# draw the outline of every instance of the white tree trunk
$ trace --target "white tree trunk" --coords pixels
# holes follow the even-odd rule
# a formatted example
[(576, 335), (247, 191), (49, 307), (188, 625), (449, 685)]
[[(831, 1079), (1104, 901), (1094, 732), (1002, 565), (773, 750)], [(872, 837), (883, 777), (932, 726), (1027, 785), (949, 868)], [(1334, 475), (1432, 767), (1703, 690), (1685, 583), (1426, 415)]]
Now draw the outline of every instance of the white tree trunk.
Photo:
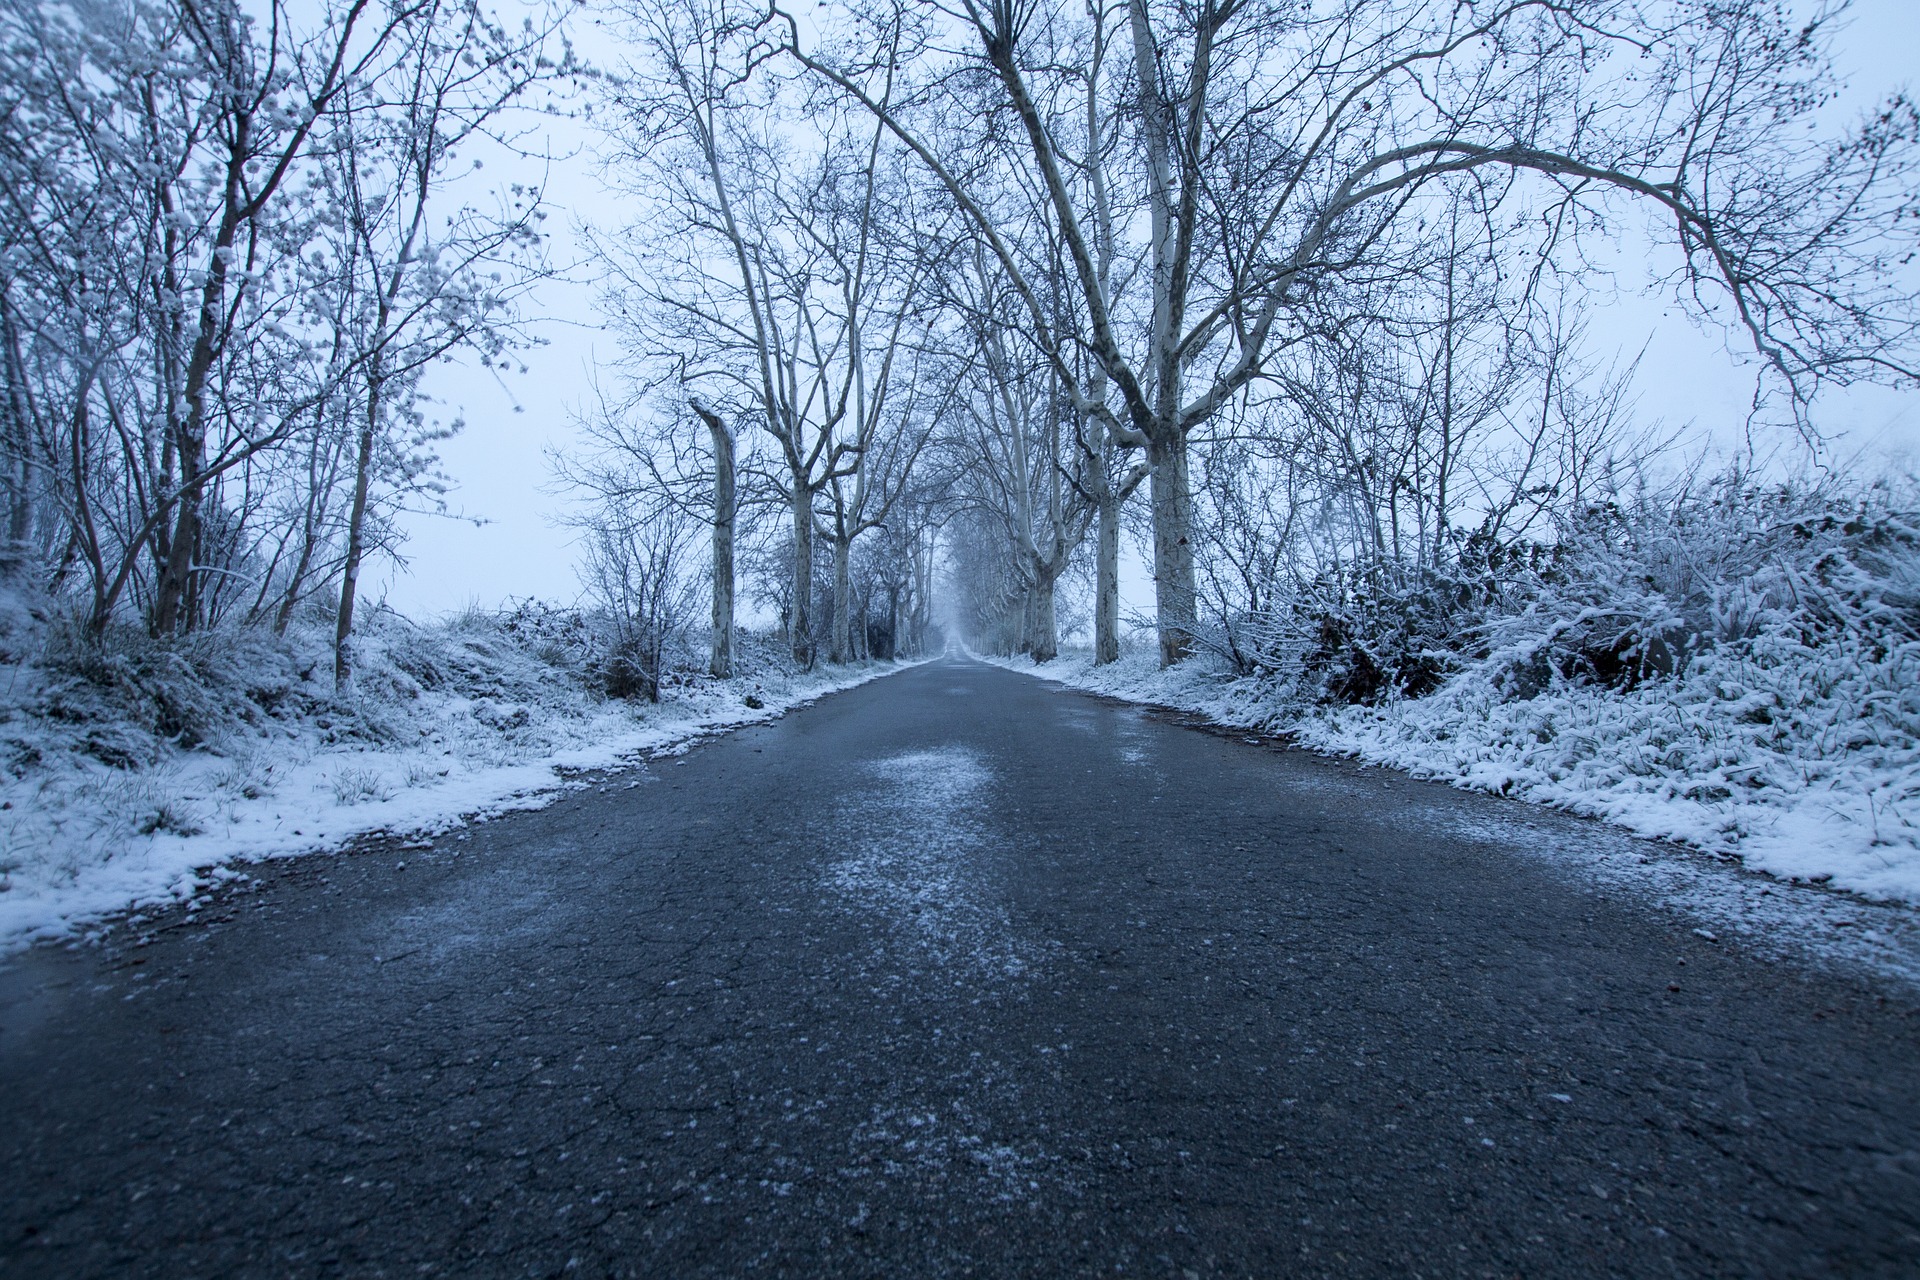
[(384, 382), (377, 353), (368, 374), (368, 398), (357, 444), (355, 482), (348, 524), (348, 536), (336, 622), (334, 653), (334, 682), (337, 695), (352, 682), (351, 637), (357, 597), (358, 580), (364, 557), (364, 530), (369, 498), (370, 476), (377, 431), (383, 407), (382, 398)]
[(1187, 444), (1183, 437), (1176, 435), (1170, 439), (1148, 444), (1149, 479), (1152, 517), (1157, 621), (1161, 666), (1177, 663), (1191, 652), (1196, 612), (1195, 562), (1192, 541), (1193, 522)]
[(719, 418), (703, 414), (709, 427), (714, 449), (714, 500), (712, 554), (712, 601), (710, 671), (716, 678), (727, 679), (732, 673), (731, 645), (734, 613), (735, 456), (732, 437)]
[(793, 594), (790, 635), (793, 657), (800, 663), (811, 667), (813, 657), (812, 619), (811, 615), (813, 532), (812, 492), (801, 477), (795, 476), (792, 491), (794, 534)]
[(834, 569), (833, 590), (833, 617), (829, 660), (837, 665), (852, 660), (851, 629), (850, 538), (836, 536), (833, 540)]
[(1029, 651), (1036, 664), (1052, 661), (1058, 654), (1056, 599), (1056, 576), (1044, 570), (1037, 575), (1030, 593), (1031, 629), (1029, 635)]
[(1100, 500), (1097, 523), (1095, 612), (1095, 665), (1102, 665), (1117, 661), (1120, 655), (1118, 569), (1120, 511), (1123, 500), (1118, 494), (1104, 494)]

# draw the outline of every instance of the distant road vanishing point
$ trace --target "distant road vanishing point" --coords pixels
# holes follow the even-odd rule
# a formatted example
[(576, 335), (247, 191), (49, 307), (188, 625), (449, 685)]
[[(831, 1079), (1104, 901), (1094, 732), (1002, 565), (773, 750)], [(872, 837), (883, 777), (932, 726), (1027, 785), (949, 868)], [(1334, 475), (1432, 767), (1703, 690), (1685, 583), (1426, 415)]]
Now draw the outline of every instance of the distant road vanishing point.
[(0, 971), (0, 1276), (1559, 1276), (1920, 1275), (1920, 992), (1897, 978), (1784, 959), (1540, 856), (1542, 843), (1624, 839), (1588, 823), (1195, 730), (979, 663), (948, 659), (911, 669), (422, 849), (310, 858), (259, 869), (264, 884), (197, 915), (115, 928), (101, 946), (28, 952)]

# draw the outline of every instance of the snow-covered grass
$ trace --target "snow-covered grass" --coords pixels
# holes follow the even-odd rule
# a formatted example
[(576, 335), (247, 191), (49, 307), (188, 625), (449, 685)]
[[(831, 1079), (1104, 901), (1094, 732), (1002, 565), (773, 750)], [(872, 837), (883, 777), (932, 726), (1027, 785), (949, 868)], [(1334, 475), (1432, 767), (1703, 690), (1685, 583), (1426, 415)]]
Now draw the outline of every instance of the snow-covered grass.
[(296, 627), (283, 639), (257, 628), (218, 632), (168, 645), (125, 634), (88, 644), (21, 598), (0, 593), (0, 955), (35, 940), (66, 935), (126, 908), (186, 899), (250, 861), (335, 849), (368, 832), (434, 833), (476, 816), (544, 805), (562, 792), (572, 771), (615, 767), (635, 757), (681, 751), (702, 735), (771, 718), (796, 705), (897, 669), (891, 662), (801, 671), (771, 641), (744, 638), (735, 678), (720, 682), (684, 669), (667, 677), (659, 705), (608, 699), (596, 684), (595, 640), (577, 616), (532, 608), (421, 627), (388, 612), (373, 618), (359, 647), (359, 670), (350, 697), (333, 697), (329, 637), (321, 626)]
[(1470, 788), (1548, 804), (1741, 860), (1747, 867), (1890, 901), (1920, 903), (1920, 520), (1884, 490), (1748, 490), (1728, 482), (1697, 494), (1602, 510), (1516, 570), (1374, 578), (1301, 591), (1289, 608), (1242, 620), (1208, 641), (1211, 651), (1164, 672), (1144, 653), (1098, 669), (1085, 656), (1058, 659), (1041, 674), (1095, 692), (1197, 712), (1221, 724), (1290, 736), (1302, 745)]

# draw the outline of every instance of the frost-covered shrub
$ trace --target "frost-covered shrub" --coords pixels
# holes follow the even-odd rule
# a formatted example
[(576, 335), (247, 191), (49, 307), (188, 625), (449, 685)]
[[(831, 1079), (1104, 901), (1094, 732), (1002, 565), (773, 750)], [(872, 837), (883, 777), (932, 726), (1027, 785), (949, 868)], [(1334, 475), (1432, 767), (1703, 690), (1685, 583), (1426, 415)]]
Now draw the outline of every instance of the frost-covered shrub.
[(1275, 608), (1225, 621), (1208, 641), (1245, 673), (1263, 677), (1301, 705), (1366, 705), (1432, 694), (1454, 677), (1484, 681), (1504, 699), (1530, 699), (1559, 684), (1593, 684), (1623, 691), (1682, 676), (1708, 652), (1778, 665), (1887, 660), (1920, 637), (1920, 519), (1913, 503), (1891, 488), (1753, 487), (1735, 473), (1707, 487), (1610, 501), (1568, 516), (1553, 543), (1499, 542), (1482, 534), (1464, 538), (1451, 559), (1436, 567), (1368, 557), (1271, 592)]
[(1853, 491), (1785, 486), (1762, 490), (1747, 488), (1735, 475), (1705, 490), (1592, 508), (1569, 525), (1545, 566), (1511, 597), (1513, 607), (1490, 612), (1480, 627), (1486, 644), (1473, 669), (1511, 697), (1532, 698), (1556, 682), (1596, 682), (1628, 690), (1647, 680), (1678, 678), (1705, 656), (1811, 669), (1884, 662), (1920, 639), (1920, 517), (1889, 488)]
[(1471, 659), (1487, 616), (1509, 606), (1517, 587), (1535, 575), (1546, 551), (1526, 544), (1500, 545), (1485, 537), (1470, 537), (1451, 561), (1443, 565), (1407, 564), (1383, 556), (1364, 558), (1271, 591), (1276, 607), (1226, 622), (1213, 644), (1241, 673), (1260, 675), (1286, 686), (1301, 703), (1373, 705), (1385, 699), (1428, 695)]
[(554, 668), (576, 673), (584, 677), (607, 644), (606, 635), (591, 616), (576, 609), (562, 609), (537, 600), (529, 599), (511, 603), (496, 616), (501, 629), (541, 661)]
[[(1445, 573), (1332, 574), (1272, 594), (1276, 607), (1214, 632), (1207, 654), (1162, 671), (1149, 650), (1110, 664), (1049, 672), (1100, 692), (1196, 710), (1216, 720), (1457, 785), (1554, 805), (1739, 858), (1748, 866), (1874, 896), (1920, 902), (1920, 498), (1910, 485), (1753, 485), (1734, 475), (1704, 487), (1617, 500), (1571, 516), (1550, 543), (1455, 559)], [(1438, 686), (1416, 697), (1405, 674), (1427, 660), (1447, 669)], [(1356, 650), (1379, 672), (1371, 702), (1355, 697)], [(1323, 643), (1328, 619), (1340, 644)]]
[(601, 662), (601, 674), (607, 696), (618, 699), (658, 702), (660, 694), (660, 656), (658, 648), (643, 638), (629, 637), (616, 644)]
[(317, 690), (306, 687), (295, 654), (275, 637), (259, 628), (215, 629), (163, 641), (136, 629), (115, 627), (97, 636), (67, 618), (46, 629), (40, 660), (47, 677), (33, 711), (49, 720), (95, 727), (89, 740), (99, 744), (95, 753), (106, 763), (123, 766), (152, 760), (157, 745), (135, 746), (136, 735), (190, 749), (215, 744), (248, 727), (257, 730), (274, 718), (303, 714), (315, 707)]
[[(71, 617), (7, 609), (30, 620), (9, 660), (16, 672), (5, 677), (12, 698), (0, 699), (0, 766), (17, 779), (68, 755), (121, 771), (146, 769), (183, 748), (242, 758), (263, 741), (310, 737), (320, 746), (346, 742), (386, 745), (415, 743), (431, 729), (419, 723), (420, 698), (427, 692), (513, 704), (572, 702), (583, 708), (598, 700), (588, 659), (574, 653), (594, 645), (592, 622), (577, 613), (521, 608), (497, 614), (476, 612), (447, 624), (422, 628), (384, 609), (366, 614), (355, 684), (337, 695), (331, 683), (331, 622), (301, 616), (284, 636), (259, 626), (215, 627), (177, 638), (156, 638), (134, 628), (112, 628), (97, 636)], [(510, 732), (514, 725), (487, 726), (489, 732)], [(564, 647), (554, 637), (573, 637)]]
[(555, 678), (576, 683), (583, 693), (591, 686), (594, 655), (606, 646), (592, 618), (576, 610), (562, 610), (534, 602), (523, 602), (499, 611), (471, 609), (440, 624), (426, 627), (385, 610), (369, 619), (359, 643), (364, 658), (356, 679), (363, 690), (381, 693), (383, 700), (408, 700), (429, 692), (513, 702), (534, 701)]

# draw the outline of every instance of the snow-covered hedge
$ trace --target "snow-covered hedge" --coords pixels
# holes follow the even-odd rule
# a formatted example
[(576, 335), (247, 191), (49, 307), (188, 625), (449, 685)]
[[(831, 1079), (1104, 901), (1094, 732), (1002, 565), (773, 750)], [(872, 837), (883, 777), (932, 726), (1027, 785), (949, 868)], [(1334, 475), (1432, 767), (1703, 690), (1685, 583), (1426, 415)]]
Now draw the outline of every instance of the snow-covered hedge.
[(565, 769), (610, 766), (634, 754), (668, 749), (713, 729), (760, 720), (806, 699), (894, 668), (889, 663), (804, 671), (769, 637), (736, 637), (736, 679), (713, 681), (685, 651), (664, 670), (659, 705), (608, 697), (609, 659), (618, 649), (591, 617), (534, 604), (422, 626), (390, 612), (373, 613), (356, 640), (357, 674), (349, 695), (332, 692), (331, 622), (317, 617), (279, 637), (259, 626), (211, 630), (166, 643), (129, 629), (90, 639), (50, 603), (0, 591), (0, 951), (135, 903), (192, 896), (223, 863), (336, 847), (366, 831), (432, 831), (470, 814), (546, 802)]
[(1131, 661), (1102, 671), (1081, 664), (1052, 673), (1110, 693), (1202, 710), (1225, 723), (1296, 735), (1303, 743), (1471, 787), (1550, 803), (1727, 854), (1779, 875), (1827, 881), (1872, 896), (1920, 901), (1920, 522), (1910, 495), (1895, 489), (1751, 488), (1731, 479), (1707, 490), (1596, 508), (1567, 530), (1556, 546), (1440, 573), (1375, 571), (1301, 589), (1286, 609), (1221, 630), (1209, 653), (1170, 673)]

